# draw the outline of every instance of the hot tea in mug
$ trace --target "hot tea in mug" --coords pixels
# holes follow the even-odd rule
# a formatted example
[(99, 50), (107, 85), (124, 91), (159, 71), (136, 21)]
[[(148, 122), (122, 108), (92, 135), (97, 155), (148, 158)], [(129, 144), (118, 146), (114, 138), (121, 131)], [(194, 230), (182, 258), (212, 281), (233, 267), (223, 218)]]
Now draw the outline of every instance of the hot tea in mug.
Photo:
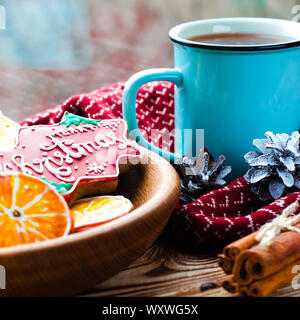
[[(199, 147), (196, 134), (200, 129), (204, 129), (204, 144), (213, 156), (226, 155), (227, 163), (233, 167), (233, 175), (237, 177), (245, 173), (247, 166), (243, 156), (252, 148), (253, 138), (263, 138), (266, 131), (290, 133), (300, 128), (300, 23), (278, 19), (258, 18), (226, 18), (195, 21), (179, 25), (170, 30), (169, 36), (174, 44), (174, 68), (154, 69), (139, 72), (131, 77), (126, 84), (123, 97), (123, 113), (130, 131), (134, 130), (134, 136), (139, 138), (140, 144), (157, 152), (169, 159), (173, 160), (184, 155), (193, 156)], [(175, 83), (175, 154), (165, 151), (151, 145), (142, 136), (138, 129), (135, 108), (137, 90), (145, 83), (158, 80), (169, 81)], [(193, 138), (183, 139), (184, 132), (191, 130), (194, 134)]]

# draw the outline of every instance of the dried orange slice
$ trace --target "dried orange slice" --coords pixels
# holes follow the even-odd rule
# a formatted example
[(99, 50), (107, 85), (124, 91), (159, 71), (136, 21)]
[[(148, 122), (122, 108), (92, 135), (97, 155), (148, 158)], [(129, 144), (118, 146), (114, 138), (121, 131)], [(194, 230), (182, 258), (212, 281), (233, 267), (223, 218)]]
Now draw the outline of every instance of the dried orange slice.
[(103, 224), (116, 219), (128, 213), (134, 209), (133, 205), (129, 200), (122, 196), (101, 196), (99, 197), (89, 198), (76, 201), (71, 207), (71, 213), (74, 219), (74, 227), (75, 231), (81, 231), (84, 229)]
[(17, 141), (18, 137), (18, 133), (21, 126), (17, 123), (4, 116), (3, 116), (0, 111), (0, 150), (4, 150), (2, 151), (8, 150), (14, 147)]
[(47, 183), (39, 179), (20, 173), (0, 175), (0, 247), (6, 247), (23, 244), (42, 241), (59, 237), (66, 235), (71, 232), (72, 224), (72, 217), (67, 204), (63, 197), (52, 187)]

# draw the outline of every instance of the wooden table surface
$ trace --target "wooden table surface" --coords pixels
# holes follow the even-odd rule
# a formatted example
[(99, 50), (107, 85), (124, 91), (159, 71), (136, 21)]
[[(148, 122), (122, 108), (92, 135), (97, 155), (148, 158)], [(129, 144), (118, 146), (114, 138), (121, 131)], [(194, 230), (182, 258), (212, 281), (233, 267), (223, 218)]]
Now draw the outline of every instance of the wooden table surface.
[[(113, 277), (92, 289), (82, 294), (82, 296), (101, 297), (235, 297), (239, 295), (230, 294), (221, 287), (221, 283), (225, 276), (224, 272), (218, 265), (216, 257), (216, 253), (210, 253), (192, 252), (182, 247), (172, 239), (167, 230), (156, 242), (151, 249), (126, 269)], [(273, 297), (293, 297), (300, 296), (300, 289), (294, 290), (289, 283), (272, 294)], [(201, 290), (201, 286), (209, 283), (214, 283), (216, 287), (208, 290)]]

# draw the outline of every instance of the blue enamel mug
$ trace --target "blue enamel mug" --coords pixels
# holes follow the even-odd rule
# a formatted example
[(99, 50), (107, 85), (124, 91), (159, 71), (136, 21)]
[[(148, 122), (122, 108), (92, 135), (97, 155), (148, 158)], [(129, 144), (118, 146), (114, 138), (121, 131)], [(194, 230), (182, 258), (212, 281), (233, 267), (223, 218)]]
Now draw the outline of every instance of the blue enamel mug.
[[(275, 133), (289, 133), (300, 129), (300, 23), (278, 19), (260, 18), (225, 18), (217, 19), (203, 20), (181, 24), (171, 29), (169, 33), (170, 38), (174, 44), (174, 61), (175, 68), (152, 69), (139, 72), (134, 75), (127, 81), (123, 96), (123, 115), (128, 124), (129, 134), (136, 139), (142, 145), (173, 161), (184, 155), (196, 156), (200, 145), (198, 137), (200, 132), (204, 133), (204, 144), (213, 156), (217, 157), (222, 154), (226, 156), (228, 164), (233, 167), (233, 175), (237, 177), (245, 173), (247, 168), (243, 155), (253, 149), (252, 141), (256, 138), (263, 138), (266, 131), (271, 131)], [(138, 128), (135, 108), (137, 91), (143, 84), (158, 80), (169, 81), (175, 83), (175, 150), (174, 154), (151, 145), (141, 134)], [(289, 37), (288, 41), (265, 45), (261, 44), (252, 45), (209, 44), (188, 40), (196, 36), (223, 32), (238, 33), (250, 33), (269, 34)], [(184, 136), (184, 132), (189, 132), (188, 137)]]

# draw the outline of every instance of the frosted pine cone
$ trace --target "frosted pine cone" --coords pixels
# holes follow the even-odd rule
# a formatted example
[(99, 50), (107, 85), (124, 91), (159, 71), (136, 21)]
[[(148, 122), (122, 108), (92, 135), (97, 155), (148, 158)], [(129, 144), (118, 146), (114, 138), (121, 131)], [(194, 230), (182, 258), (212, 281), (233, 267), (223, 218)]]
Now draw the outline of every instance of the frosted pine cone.
[(271, 132), (265, 132), (266, 139), (257, 139), (253, 140), (253, 145), (261, 152), (255, 151), (249, 151), (244, 157), (250, 168), (244, 176), (245, 180), (253, 184), (251, 191), (258, 195), (260, 199), (264, 201), (268, 200), (277, 199), (300, 188), (300, 154), (299, 149), (300, 135), (297, 130), (289, 135), (284, 133), (275, 135)]
[(182, 204), (188, 203), (192, 202), (204, 194), (208, 192), (221, 187), (226, 184), (224, 177), (228, 175), (231, 171), (231, 166), (221, 166), (225, 160), (225, 156), (220, 156), (214, 162), (213, 158), (206, 149), (202, 149), (198, 158), (194, 160), (186, 156), (180, 159), (175, 162), (175, 167), (180, 177), (181, 181), (181, 197), (180, 199)]

